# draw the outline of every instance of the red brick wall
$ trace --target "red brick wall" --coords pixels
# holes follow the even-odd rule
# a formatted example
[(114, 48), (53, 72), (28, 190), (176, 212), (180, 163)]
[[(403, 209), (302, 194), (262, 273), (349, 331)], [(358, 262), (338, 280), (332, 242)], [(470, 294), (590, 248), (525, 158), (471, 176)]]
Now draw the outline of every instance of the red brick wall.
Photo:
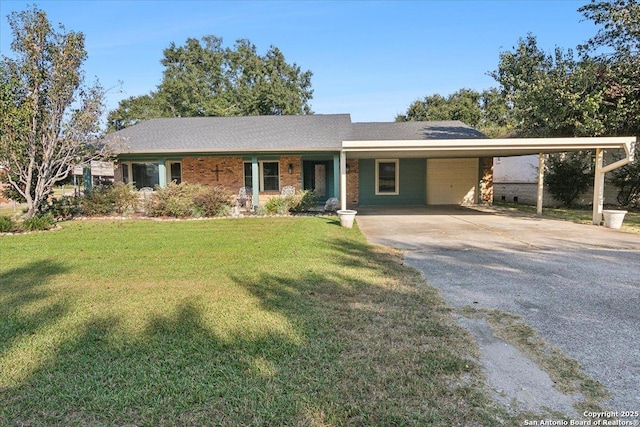
[(347, 187), (346, 191), (347, 197), (347, 203), (348, 207), (354, 207), (358, 206), (359, 202), (359, 161), (356, 159), (348, 159), (347, 162)]
[(493, 158), (489, 157), (489, 158), (480, 158), (481, 172), (482, 176), (481, 181), (481, 203), (489, 204), (493, 204)]
[[(302, 187), (302, 161), (301, 156), (282, 156), (280, 159), (280, 187), (291, 186), (295, 187), (296, 191), (300, 191)], [(288, 170), (290, 163), (292, 166), (292, 173), (289, 174)]]
[(182, 181), (188, 183), (199, 183), (214, 186), (221, 186), (235, 192), (244, 185), (243, 164), (243, 159), (240, 157), (186, 157), (182, 159)]
[[(234, 192), (244, 185), (244, 160), (240, 157), (186, 157), (182, 159), (182, 178), (184, 182), (199, 183), (214, 186), (222, 186)], [(302, 161), (301, 156), (280, 156), (279, 161), (280, 183), (280, 188), (287, 186), (294, 186), (298, 192), (302, 187)], [(292, 172), (290, 175), (288, 169), (290, 163), (292, 166)], [(218, 171), (216, 174), (216, 167)]]

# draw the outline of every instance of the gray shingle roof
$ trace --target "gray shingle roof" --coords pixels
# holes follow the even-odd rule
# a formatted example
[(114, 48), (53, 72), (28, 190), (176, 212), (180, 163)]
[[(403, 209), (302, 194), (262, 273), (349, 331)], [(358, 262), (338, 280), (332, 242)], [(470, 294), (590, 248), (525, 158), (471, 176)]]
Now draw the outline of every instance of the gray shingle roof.
[(340, 151), (343, 141), (427, 140), (434, 139), (467, 139), (486, 138), (483, 134), (459, 121), (351, 123), (350, 114), (332, 114), (328, 115), (265, 116), (175, 118), (163, 118), (147, 120), (136, 125), (110, 134), (106, 137), (107, 141), (115, 141), (119, 153), (225, 152), (308, 151)]
[(397, 140), (421, 140), (444, 139), (466, 139), (487, 138), (484, 134), (469, 126), (460, 121), (411, 121), (409, 122), (397, 122), (353, 123), (353, 135), (347, 140), (354, 141), (374, 141)]
[(195, 152), (208, 152), (287, 151), (340, 150), (342, 142), (352, 134), (350, 114), (334, 114), (329, 115), (261, 116), (177, 118), (164, 118), (147, 120), (131, 127), (110, 134), (105, 138), (117, 142), (119, 152), (126, 153)]

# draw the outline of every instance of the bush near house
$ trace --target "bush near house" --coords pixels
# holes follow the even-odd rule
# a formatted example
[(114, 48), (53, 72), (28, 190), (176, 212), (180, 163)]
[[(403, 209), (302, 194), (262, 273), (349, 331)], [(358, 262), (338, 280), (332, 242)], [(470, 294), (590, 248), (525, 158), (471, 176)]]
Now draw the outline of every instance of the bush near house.
[(265, 204), (265, 209), (268, 214), (278, 214), (297, 213), (308, 212), (313, 207), (317, 205), (318, 198), (315, 192), (306, 190), (303, 190), (293, 195), (273, 197)]

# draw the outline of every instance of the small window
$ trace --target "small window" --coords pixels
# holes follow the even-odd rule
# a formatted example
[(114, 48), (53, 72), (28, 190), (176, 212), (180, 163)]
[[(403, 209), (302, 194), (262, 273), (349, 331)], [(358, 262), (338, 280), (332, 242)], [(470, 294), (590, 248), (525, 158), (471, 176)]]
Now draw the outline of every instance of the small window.
[(381, 160), (376, 160), (375, 179), (375, 195), (399, 195), (399, 159), (383, 159)]
[(252, 163), (250, 162), (244, 162), (244, 186), (247, 187), (253, 187), (252, 175)]
[(175, 182), (176, 184), (180, 184), (181, 182), (181, 163), (179, 162), (171, 162), (169, 167), (170, 171), (170, 182)]
[(122, 170), (122, 177), (123, 183), (127, 184), (130, 182), (129, 177), (129, 164), (127, 163), (122, 163), (120, 166)]
[(279, 161), (271, 162), (265, 161), (260, 163), (261, 175), (262, 180), (261, 184), (262, 188), (261, 191), (279, 191)]

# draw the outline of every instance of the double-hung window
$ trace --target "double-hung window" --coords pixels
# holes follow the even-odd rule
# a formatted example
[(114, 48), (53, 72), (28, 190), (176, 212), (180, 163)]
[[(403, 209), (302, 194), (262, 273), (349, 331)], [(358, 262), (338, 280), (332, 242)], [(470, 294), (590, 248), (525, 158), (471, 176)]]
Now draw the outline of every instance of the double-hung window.
[[(280, 191), (279, 165), (279, 161), (259, 161), (259, 191)], [(244, 162), (244, 185), (248, 187), (253, 187), (253, 177), (252, 162)]]
[(376, 159), (375, 164), (375, 195), (399, 195), (399, 159)]

